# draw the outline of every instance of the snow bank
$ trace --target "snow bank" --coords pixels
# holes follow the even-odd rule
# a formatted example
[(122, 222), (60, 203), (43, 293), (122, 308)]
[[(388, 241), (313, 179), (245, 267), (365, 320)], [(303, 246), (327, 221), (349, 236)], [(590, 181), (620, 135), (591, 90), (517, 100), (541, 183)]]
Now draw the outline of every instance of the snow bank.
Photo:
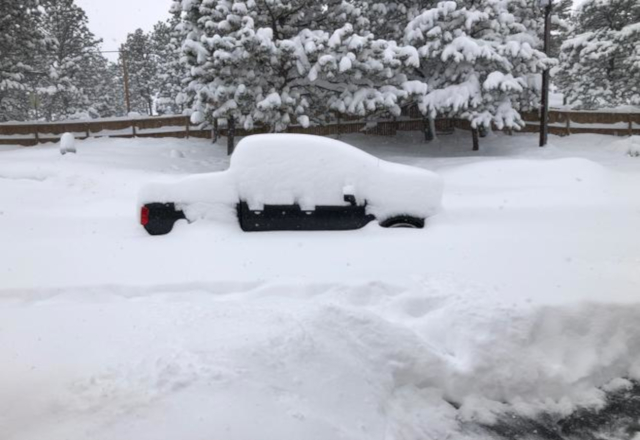
[(630, 144), (628, 148), (628, 152), (629, 156), (636, 157), (640, 157), (640, 136), (634, 136), (630, 138), (629, 142)]
[[(143, 189), (140, 196), (140, 203), (159, 202), (175, 202), (187, 212), (187, 217), (193, 219), (189, 212), (198, 211), (198, 217), (220, 218), (216, 213), (229, 211), (224, 205), (234, 207), (239, 200), (246, 201), (252, 209), (260, 209), (265, 205), (298, 204), (304, 209), (312, 209), (319, 205), (344, 205), (344, 192), (347, 187), (353, 192), (359, 204), (367, 203), (367, 211), (380, 220), (396, 215), (410, 215), (423, 218), (435, 214), (440, 206), (442, 194), (442, 181), (436, 174), (422, 169), (384, 161), (342, 142), (317, 136), (286, 134), (251, 135), (239, 143), (231, 159), (230, 168), (226, 172), (197, 176), (172, 185), (151, 185)], [(214, 213), (210, 214), (205, 213), (207, 206), (211, 206)], [(198, 209), (194, 208), (191, 204), (198, 204)]]
[[(223, 432), (225, 439), (322, 440), (333, 437), (349, 440), (450, 438), (477, 439), (477, 433), (464, 431), (477, 422), (488, 423), (507, 411), (530, 416), (542, 412), (566, 415), (581, 405), (592, 407), (603, 404), (604, 393), (597, 388), (640, 375), (640, 310), (638, 306), (590, 304), (550, 307), (502, 298), (453, 280), (440, 278), (399, 285), (380, 282), (336, 284), (265, 283), (255, 286), (226, 284), (147, 291), (126, 286), (54, 294), (40, 299), (37, 307), (17, 306), (0, 309), (3, 331), (0, 335), (0, 348), (10, 354), (0, 366), (1, 413), (4, 417), (3, 434), (21, 440), (33, 440), (45, 437), (108, 440), (123, 438), (196, 440)], [(38, 389), (36, 396), (25, 398), (25, 390)], [(92, 307), (86, 293), (99, 302)]]

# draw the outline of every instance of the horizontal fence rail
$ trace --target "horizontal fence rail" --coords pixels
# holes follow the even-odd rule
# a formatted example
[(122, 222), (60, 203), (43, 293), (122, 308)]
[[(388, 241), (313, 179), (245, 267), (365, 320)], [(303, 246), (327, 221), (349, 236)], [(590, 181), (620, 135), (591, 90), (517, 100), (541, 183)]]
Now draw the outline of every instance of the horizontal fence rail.
[[(212, 134), (210, 129), (203, 130), (191, 124), (188, 116), (157, 116), (159, 117), (98, 119), (89, 121), (41, 123), (0, 123), (0, 144), (31, 146), (46, 142), (57, 142), (63, 133), (69, 132), (79, 139), (106, 137), (123, 138), (141, 137), (211, 138)], [(632, 135), (640, 135), (640, 113), (552, 111), (549, 114), (549, 133), (562, 136), (583, 133), (605, 134), (621, 136)], [(399, 131), (423, 131), (426, 123), (415, 106), (403, 109), (403, 116), (373, 122), (347, 119), (336, 123), (306, 127), (290, 126), (286, 132), (320, 135), (334, 135), (354, 133), (362, 133), (386, 136), (393, 136)], [(448, 119), (437, 119), (436, 124), (436, 131), (442, 133), (452, 132), (454, 128), (470, 130), (469, 121)], [(534, 112), (521, 115), (526, 124), (522, 132), (538, 132), (540, 123), (538, 114)], [(251, 131), (236, 129), (236, 135), (241, 136), (268, 132), (259, 128)], [(222, 127), (220, 134), (225, 136), (226, 130)]]

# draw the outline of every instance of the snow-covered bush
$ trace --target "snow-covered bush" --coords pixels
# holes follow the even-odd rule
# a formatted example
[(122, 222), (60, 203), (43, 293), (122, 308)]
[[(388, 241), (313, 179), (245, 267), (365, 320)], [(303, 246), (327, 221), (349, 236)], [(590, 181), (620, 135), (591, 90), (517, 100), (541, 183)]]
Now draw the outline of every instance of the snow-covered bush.
[(640, 136), (635, 136), (631, 138), (631, 145), (629, 146), (628, 155), (632, 157), (640, 157)]

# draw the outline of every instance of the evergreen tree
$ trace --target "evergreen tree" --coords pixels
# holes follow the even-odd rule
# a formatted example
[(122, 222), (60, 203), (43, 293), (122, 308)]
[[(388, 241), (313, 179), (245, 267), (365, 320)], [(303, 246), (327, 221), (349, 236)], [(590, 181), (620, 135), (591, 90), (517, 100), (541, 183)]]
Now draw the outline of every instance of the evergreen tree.
[(479, 0), (472, 2), (443, 2), (434, 7), (423, 11), (406, 26), (405, 42), (414, 45), (420, 56), (420, 67), (414, 70), (415, 77), (424, 83), (428, 89), (427, 94), (418, 103), (422, 112), (431, 117), (441, 116), (466, 118), (474, 129), (489, 128), (494, 125), (500, 128), (519, 128), (524, 125), (518, 110), (531, 104), (537, 94), (537, 78), (543, 70), (553, 65), (553, 61), (538, 49), (541, 45), (538, 36), (538, 22), (529, 10), (523, 9), (527, 0), (514, 0), (498, 2), (487, 0)]
[[(89, 30), (87, 14), (71, 0), (45, 0), (46, 13), (44, 19), (44, 25), (48, 34), (56, 39), (53, 49), (41, 57), (50, 66), (52, 73), (46, 80), (40, 82), (39, 93), (42, 98), (42, 109), (48, 120), (61, 119), (72, 117), (89, 118), (89, 110), (96, 99), (100, 97), (98, 91), (102, 89), (100, 70), (106, 67), (106, 60), (99, 52), (100, 40)], [(95, 112), (91, 116), (101, 116)]]
[(132, 111), (144, 114), (153, 115), (154, 101), (158, 87), (158, 79), (157, 74), (158, 70), (157, 59), (154, 54), (151, 39), (142, 29), (138, 29), (133, 33), (129, 34), (125, 43), (121, 46), (121, 50), (126, 58), (128, 70), (131, 106)]
[(152, 50), (156, 60), (157, 68), (157, 92), (156, 107), (159, 114), (180, 114), (185, 110), (186, 99), (184, 79), (187, 75), (186, 66), (181, 62), (183, 37), (181, 24), (179, 18), (175, 17), (172, 19), (157, 23), (151, 35)]
[(90, 104), (87, 111), (91, 118), (121, 116), (126, 115), (126, 107), (121, 66), (102, 57), (94, 57), (86, 68), (86, 74), (94, 78), (94, 84), (91, 88), (87, 90), (87, 97)]
[(0, 121), (13, 120), (28, 120), (33, 109), (37, 107), (37, 99), (34, 85), (39, 77), (47, 77), (51, 72), (38, 64), (39, 57), (52, 45), (53, 41), (43, 30), (42, 21), (42, 11), (37, 0), (0, 0)]
[[(424, 85), (414, 81), (408, 81), (402, 70), (419, 67), (419, 56), (413, 47), (398, 47), (395, 41), (376, 39), (373, 34), (365, 31), (356, 34), (350, 23), (332, 33), (316, 33), (310, 41), (301, 41), (300, 47), (306, 48), (305, 55), (312, 64), (307, 77), (310, 98), (316, 103), (315, 108), (325, 102), (333, 113), (365, 117), (377, 113), (390, 113), (397, 116), (401, 111), (400, 105), (414, 98), (423, 96), (426, 91)], [(314, 114), (317, 119), (322, 115)]]
[(574, 35), (561, 46), (561, 63), (557, 82), (565, 94), (568, 103), (577, 107), (591, 109), (610, 107), (639, 102), (640, 78), (637, 65), (634, 61), (640, 42), (640, 3), (636, 0), (588, 0), (578, 10), (575, 17)]
[(279, 132), (292, 123), (307, 125), (310, 119), (326, 120), (327, 110), (362, 116), (383, 110), (399, 113), (399, 101), (408, 97), (416, 89), (406, 90), (406, 78), (398, 73), (405, 56), (395, 43), (377, 39), (364, 28), (367, 21), (361, 17), (360, 10), (347, 2), (333, 1), (324, 4), (308, 0), (282, 1), (195, 0), (183, 4), (188, 33), (184, 46), (187, 62), (191, 68), (190, 89), (196, 96), (194, 120), (199, 122), (223, 117), (250, 129), (257, 122)]
[(553, 2), (552, 17), (552, 35), (550, 49), (550, 56), (559, 60), (562, 42), (566, 40), (572, 28), (572, 16), (573, 0), (557, 0)]

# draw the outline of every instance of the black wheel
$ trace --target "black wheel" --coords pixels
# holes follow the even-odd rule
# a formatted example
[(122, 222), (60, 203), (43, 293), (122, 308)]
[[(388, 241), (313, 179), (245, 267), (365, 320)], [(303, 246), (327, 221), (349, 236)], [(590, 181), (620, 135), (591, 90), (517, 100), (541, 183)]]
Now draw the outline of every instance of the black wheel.
[(380, 222), (380, 226), (387, 228), (409, 228), (420, 229), (424, 227), (425, 222), (424, 218), (419, 218), (411, 216), (395, 216)]

